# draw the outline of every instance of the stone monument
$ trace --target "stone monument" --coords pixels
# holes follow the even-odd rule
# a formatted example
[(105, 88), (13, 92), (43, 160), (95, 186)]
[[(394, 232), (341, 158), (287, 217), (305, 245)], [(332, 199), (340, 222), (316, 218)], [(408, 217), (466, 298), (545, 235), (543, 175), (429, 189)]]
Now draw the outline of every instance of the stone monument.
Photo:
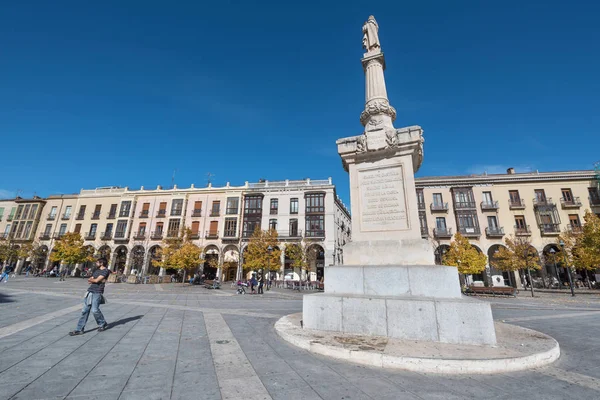
[(489, 304), (462, 296), (456, 267), (434, 265), (434, 252), (429, 242), (421, 236), (414, 176), (423, 162), (423, 130), (419, 125), (396, 129), (393, 124), (397, 113), (388, 100), (384, 77), (385, 61), (379, 38), (379, 25), (371, 15), (363, 27), (363, 46), (366, 52), (361, 60), (365, 74), (366, 86), (365, 108), (359, 119), (365, 130), (361, 135), (339, 139), (337, 145), (345, 170), (349, 172), (352, 220), (352, 241), (344, 246), (344, 265), (325, 267), (325, 293), (303, 296), (303, 327), (310, 329), (462, 344), (493, 345), (496, 341), (494, 326)]

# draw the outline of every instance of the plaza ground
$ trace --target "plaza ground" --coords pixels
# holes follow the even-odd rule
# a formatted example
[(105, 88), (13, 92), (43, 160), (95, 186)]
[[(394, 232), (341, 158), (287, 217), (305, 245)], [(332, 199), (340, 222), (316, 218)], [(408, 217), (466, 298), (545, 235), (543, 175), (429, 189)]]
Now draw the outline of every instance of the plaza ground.
[(76, 278), (61, 282), (53, 278), (18, 277), (0, 285), (0, 399), (346, 399), (599, 399), (600, 392), (600, 295), (579, 295), (573, 298), (565, 294), (541, 293), (533, 300), (527, 292), (521, 292), (517, 298), (485, 298), (492, 303), (494, 318), (549, 334), (559, 341), (562, 351), (561, 358), (551, 367), (519, 373), (464, 376), (446, 376), (377, 369), (350, 364), (311, 354), (287, 344), (276, 335), (273, 325), (281, 316), (301, 311), (301, 293), (278, 288), (261, 295), (238, 295), (227, 285), (220, 290), (209, 290), (199, 286), (108, 284), (106, 294), (109, 302), (102, 309), (112, 328), (98, 333), (91, 315), (85, 335), (70, 337), (67, 333), (75, 328), (83, 295), (87, 287), (85, 280)]

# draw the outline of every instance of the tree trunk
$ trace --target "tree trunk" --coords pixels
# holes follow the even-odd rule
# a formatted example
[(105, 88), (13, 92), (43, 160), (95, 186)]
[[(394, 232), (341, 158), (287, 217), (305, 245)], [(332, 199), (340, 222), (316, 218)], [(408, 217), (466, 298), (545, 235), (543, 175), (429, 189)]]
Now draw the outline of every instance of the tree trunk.
[(182, 287), (183, 286), (185, 286), (186, 278), (185, 280), (186, 275), (186, 271), (184, 268), (183, 273)]
[(527, 268), (527, 272), (529, 280), (531, 292), (531, 296), (534, 297), (534, 287), (530, 271), (530, 268)]

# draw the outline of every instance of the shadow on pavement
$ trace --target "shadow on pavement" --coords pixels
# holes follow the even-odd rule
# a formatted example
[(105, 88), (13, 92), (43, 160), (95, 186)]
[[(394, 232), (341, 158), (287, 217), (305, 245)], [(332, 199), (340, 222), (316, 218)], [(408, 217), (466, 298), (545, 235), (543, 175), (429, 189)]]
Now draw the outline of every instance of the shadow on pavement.
[(144, 316), (142, 315), (139, 315), (135, 316), (126, 318), (110, 323), (108, 323), (108, 329), (110, 329), (120, 325), (123, 325), (129, 322), (141, 319)]
[(3, 293), (0, 293), (0, 304), (5, 303), (15, 302), (10, 298), (12, 297), (8, 295)]

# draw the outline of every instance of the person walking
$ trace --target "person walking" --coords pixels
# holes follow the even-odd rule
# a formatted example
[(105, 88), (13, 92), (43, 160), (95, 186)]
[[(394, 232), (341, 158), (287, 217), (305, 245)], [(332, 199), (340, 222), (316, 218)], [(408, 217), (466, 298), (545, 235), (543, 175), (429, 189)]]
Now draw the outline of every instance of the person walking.
[(260, 275), (258, 279), (258, 294), (264, 294), (263, 290), (264, 280), (262, 275)]
[(89, 287), (85, 297), (84, 298), (82, 312), (76, 330), (69, 332), (70, 336), (80, 335), (84, 333), (84, 328), (88, 319), (90, 312), (94, 315), (95, 320), (98, 325), (98, 333), (106, 330), (108, 325), (100, 309), (100, 304), (105, 304), (104, 295), (105, 284), (111, 271), (107, 269), (107, 262), (106, 258), (101, 258), (97, 260), (96, 264), (98, 268), (93, 272), (92, 277), (88, 278)]
[(7, 283), (9, 278), (9, 275), (12, 269), (9, 265), (5, 265), (3, 273), (0, 276), (0, 282), (2, 282), (4, 280), (5, 283)]

